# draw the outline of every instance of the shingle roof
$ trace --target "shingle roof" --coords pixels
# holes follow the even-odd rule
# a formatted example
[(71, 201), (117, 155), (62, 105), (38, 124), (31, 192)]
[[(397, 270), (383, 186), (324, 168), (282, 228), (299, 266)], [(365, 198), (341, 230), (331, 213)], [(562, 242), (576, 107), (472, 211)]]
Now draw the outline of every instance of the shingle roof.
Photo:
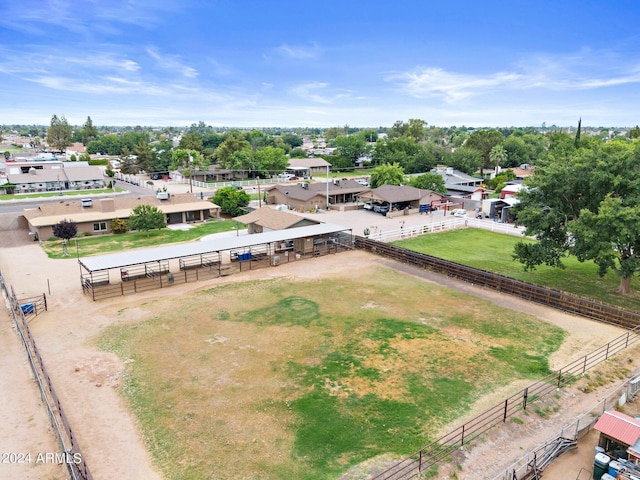
[(331, 166), (331, 164), (325, 160), (321, 158), (293, 158), (289, 160), (289, 167), (294, 168), (317, 168)]
[(618, 411), (605, 411), (593, 428), (604, 434), (628, 446), (633, 445), (637, 442), (640, 437), (640, 421)]
[(249, 224), (253, 223), (272, 230), (281, 230), (294, 227), (296, 224), (307, 225), (311, 222), (315, 224), (320, 223), (314, 220), (304, 218), (297, 215), (271, 208), (266, 206), (246, 214), (233, 219), (244, 224)]
[(381, 186), (371, 190), (372, 195), (383, 201), (394, 203), (413, 201), (421, 199), (428, 196), (433, 193), (432, 191), (408, 186), (386, 185)]
[[(165, 214), (189, 211), (194, 211), (219, 208), (218, 206), (208, 201), (196, 199), (191, 193), (173, 195), (167, 200), (160, 200), (153, 196), (137, 197), (122, 197), (94, 199), (92, 207), (83, 207), (81, 201), (60, 203), (48, 203), (42, 204), (36, 209), (26, 209), (23, 213), (31, 225), (40, 227), (54, 225), (63, 219), (72, 220), (77, 223), (106, 220), (117, 218), (128, 218), (135, 207), (144, 204), (153, 205), (159, 208)], [(101, 202), (113, 202), (113, 208), (103, 209)]]

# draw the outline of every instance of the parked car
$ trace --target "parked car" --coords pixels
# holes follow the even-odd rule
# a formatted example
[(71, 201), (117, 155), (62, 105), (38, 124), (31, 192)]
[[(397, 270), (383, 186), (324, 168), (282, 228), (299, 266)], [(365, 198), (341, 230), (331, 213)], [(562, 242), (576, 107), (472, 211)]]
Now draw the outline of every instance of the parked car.
[(464, 209), (454, 209), (451, 213), (453, 216), (458, 217), (467, 217), (467, 211)]
[(232, 183), (230, 186), (235, 188), (239, 190), (243, 190), (243, 189), (242, 185), (236, 184), (237, 183)]
[(382, 215), (386, 215), (389, 211), (389, 205), (383, 205), (377, 204), (373, 206), (373, 211), (377, 213), (381, 213)]
[(355, 182), (365, 187), (367, 187), (369, 186), (369, 182), (365, 179), (358, 178), (360, 179), (356, 179)]

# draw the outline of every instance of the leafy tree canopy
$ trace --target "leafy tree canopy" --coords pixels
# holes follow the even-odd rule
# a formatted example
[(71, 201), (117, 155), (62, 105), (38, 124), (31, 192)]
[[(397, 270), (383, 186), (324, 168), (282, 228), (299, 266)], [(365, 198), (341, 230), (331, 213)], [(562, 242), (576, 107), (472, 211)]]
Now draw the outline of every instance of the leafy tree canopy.
[(599, 143), (561, 155), (550, 153), (548, 158), (538, 164), (534, 175), (528, 183), (528, 189), (520, 194), (521, 201), (515, 208), (517, 223), (526, 226), (525, 234), (538, 238), (535, 244), (518, 243), (513, 256), (528, 269), (543, 264), (563, 268), (562, 258), (571, 253), (581, 261), (593, 260), (598, 266), (600, 275), (604, 275), (608, 270), (614, 271), (620, 279), (619, 292), (629, 293), (631, 278), (640, 267), (640, 230), (637, 220), (640, 209), (640, 142), (628, 143), (612, 141), (605, 144)]
[(497, 145), (501, 144), (504, 140), (502, 133), (496, 130), (480, 130), (471, 134), (464, 145), (467, 148), (474, 148), (481, 154), (483, 161), (481, 168), (491, 168), (493, 165), (490, 156), (492, 149)]
[(369, 148), (364, 138), (359, 135), (352, 135), (348, 136), (340, 135), (335, 138), (335, 144), (340, 155), (349, 159), (355, 163), (357, 159), (365, 155), (369, 152)]
[(128, 221), (129, 228), (133, 230), (143, 231), (147, 232), (147, 236), (149, 235), (149, 231), (153, 229), (160, 229), (166, 227), (166, 222), (164, 213), (155, 206), (146, 204), (137, 206), (133, 209)]
[(370, 181), (371, 188), (376, 188), (382, 185), (400, 185), (405, 183), (404, 169), (397, 163), (391, 164), (383, 164), (376, 167), (372, 170)]
[(239, 190), (233, 187), (225, 187), (218, 190), (213, 197), (212, 201), (221, 208), (222, 213), (232, 216), (239, 216), (246, 212), (241, 208), (248, 206), (251, 197), (243, 190)]
[(411, 182), (411, 186), (422, 189), (432, 190), (433, 191), (442, 194), (446, 194), (447, 191), (443, 177), (440, 175), (432, 173), (427, 173), (413, 178)]
[(72, 128), (68, 123), (64, 115), (60, 117), (53, 115), (46, 137), (47, 143), (56, 151), (63, 152), (66, 148), (66, 147), (72, 144), (72, 135), (73, 133)]
[(419, 119), (411, 119), (406, 123), (400, 121), (396, 121), (389, 131), (388, 134), (389, 138), (408, 137), (417, 142), (424, 140), (427, 135), (427, 129), (426, 131), (427, 122)]

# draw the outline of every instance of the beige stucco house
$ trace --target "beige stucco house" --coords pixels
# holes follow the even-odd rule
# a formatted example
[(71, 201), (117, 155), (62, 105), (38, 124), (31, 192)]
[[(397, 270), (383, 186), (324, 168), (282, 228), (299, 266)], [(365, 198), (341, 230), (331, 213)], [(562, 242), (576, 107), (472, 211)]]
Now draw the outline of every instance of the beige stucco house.
[(155, 206), (165, 214), (167, 224), (173, 224), (197, 222), (205, 221), (212, 217), (218, 217), (220, 208), (216, 205), (208, 201), (195, 198), (192, 194), (168, 194), (166, 200), (150, 196), (142, 197), (112, 197), (97, 199), (89, 199), (51, 203), (44, 203), (37, 208), (24, 210), (23, 214), (31, 233), (41, 240), (45, 240), (53, 237), (53, 226), (63, 220), (76, 222), (78, 233), (91, 234), (99, 234), (112, 233), (110, 221), (116, 218), (126, 220), (136, 206), (145, 204)]

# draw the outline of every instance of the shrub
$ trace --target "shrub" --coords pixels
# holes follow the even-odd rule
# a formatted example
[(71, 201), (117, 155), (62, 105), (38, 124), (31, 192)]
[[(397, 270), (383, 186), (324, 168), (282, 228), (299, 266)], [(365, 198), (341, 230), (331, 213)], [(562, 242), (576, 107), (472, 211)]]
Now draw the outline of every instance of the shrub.
[(117, 218), (114, 218), (111, 222), (111, 228), (112, 232), (116, 234), (120, 234), (124, 233), (128, 231), (128, 224), (125, 220)]

